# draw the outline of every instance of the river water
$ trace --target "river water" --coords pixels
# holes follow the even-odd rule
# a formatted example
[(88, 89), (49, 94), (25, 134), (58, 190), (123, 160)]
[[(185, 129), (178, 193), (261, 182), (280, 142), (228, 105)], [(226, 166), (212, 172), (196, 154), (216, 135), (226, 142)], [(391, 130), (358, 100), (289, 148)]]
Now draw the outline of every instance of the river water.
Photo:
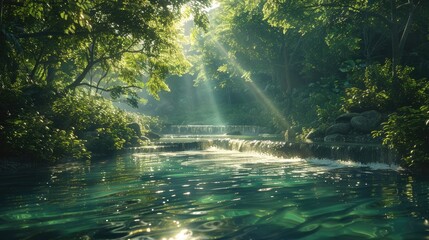
[(397, 168), (379, 164), (365, 165), (347, 162), (312, 159), (283, 159), (258, 154), (212, 149), (198, 151), (166, 152), (143, 154), (126, 154), (110, 158), (82, 162), (66, 163), (44, 168), (23, 170), (18, 172), (4, 173), (0, 176), (1, 194), (0, 203), (0, 237), (4, 239), (222, 239), (429, 239), (429, 182), (409, 175)]

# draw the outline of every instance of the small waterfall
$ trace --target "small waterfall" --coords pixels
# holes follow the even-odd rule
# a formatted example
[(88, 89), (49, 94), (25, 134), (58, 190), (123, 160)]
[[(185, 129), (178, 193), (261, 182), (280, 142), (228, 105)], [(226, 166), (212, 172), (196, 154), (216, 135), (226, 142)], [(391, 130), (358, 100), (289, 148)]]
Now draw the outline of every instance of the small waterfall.
[(211, 140), (209, 145), (223, 149), (240, 151), (243, 152), (249, 151), (254, 152), (258, 152), (280, 157), (288, 158), (292, 157), (311, 158), (325, 158), (335, 160), (348, 160), (365, 164), (377, 162), (377, 163), (394, 164), (399, 165), (399, 157), (395, 152), (383, 146), (374, 144), (373, 145), (349, 144), (335, 144), (313, 143), (299, 143), (275, 141), (265, 141), (253, 140), (253, 141), (233, 139), (214, 139), (216, 140)]
[(265, 132), (265, 130), (263, 127), (250, 125), (171, 125), (162, 132), (165, 134), (189, 135), (219, 135), (231, 133), (236, 133), (236, 135), (248, 135), (253, 136)]
[(256, 152), (284, 158), (298, 157), (303, 158), (314, 158), (351, 161), (365, 164), (374, 163), (383, 163), (389, 165), (399, 165), (400, 161), (399, 156), (393, 151), (381, 145), (371, 144), (361, 145), (363, 144), (337, 144), (315, 143), (281, 142), (281, 141), (229, 139), (206, 139), (189, 142), (160, 142), (152, 146), (129, 148), (128, 151), (133, 152), (148, 152), (169, 151), (202, 150), (212, 147), (216, 147), (221, 149), (232, 150), (243, 152)]

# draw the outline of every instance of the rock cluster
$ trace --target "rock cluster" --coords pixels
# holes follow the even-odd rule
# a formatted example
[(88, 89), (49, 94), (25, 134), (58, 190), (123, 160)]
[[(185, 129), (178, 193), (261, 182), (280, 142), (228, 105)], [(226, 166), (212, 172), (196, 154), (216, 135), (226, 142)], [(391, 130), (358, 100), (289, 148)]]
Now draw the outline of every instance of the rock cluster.
[(312, 141), (337, 142), (372, 142), (377, 141), (371, 137), (371, 131), (379, 129), (383, 118), (382, 114), (374, 110), (358, 113), (346, 113), (341, 115), (336, 118), (335, 123), (326, 129), (327, 130), (318, 129), (311, 131), (305, 138)]

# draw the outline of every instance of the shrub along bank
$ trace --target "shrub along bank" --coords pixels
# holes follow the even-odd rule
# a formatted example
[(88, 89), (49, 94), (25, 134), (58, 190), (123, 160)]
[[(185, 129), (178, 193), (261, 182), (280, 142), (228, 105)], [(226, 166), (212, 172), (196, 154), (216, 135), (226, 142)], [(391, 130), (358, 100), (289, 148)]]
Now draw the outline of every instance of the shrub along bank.
[[(46, 94), (48, 90), (40, 88), (31, 92), (22, 89), (11, 91), (3, 91), (0, 98), (4, 112), (0, 122), (1, 133), (0, 138), (0, 155), (5, 156), (11, 156), (28, 157), (29, 159), (53, 162), (63, 158), (81, 159), (88, 158), (92, 155), (105, 155), (135, 145), (143, 144), (142, 134), (148, 131), (145, 127), (151, 124), (154, 120), (149, 117), (123, 111), (113, 106), (112, 102), (99, 96), (92, 96), (83, 92), (69, 93), (59, 97)], [(43, 96), (51, 96), (44, 99)]]

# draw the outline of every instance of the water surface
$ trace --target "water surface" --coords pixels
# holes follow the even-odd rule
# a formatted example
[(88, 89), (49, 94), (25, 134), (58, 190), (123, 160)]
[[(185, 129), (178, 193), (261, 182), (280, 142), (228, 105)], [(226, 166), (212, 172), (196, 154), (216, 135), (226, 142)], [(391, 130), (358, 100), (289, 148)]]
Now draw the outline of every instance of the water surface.
[(383, 165), (364, 166), (354, 163), (312, 159), (282, 159), (256, 154), (210, 149), (205, 151), (167, 152), (144, 154), (128, 154), (113, 158), (76, 163), (67, 163), (48, 168), (33, 169), (12, 173), (3, 173), (0, 177), (1, 194), (0, 203), (0, 236), (4, 239), (330, 239), (334, 238), (343, 239), (429, 239), (429, 183)]

